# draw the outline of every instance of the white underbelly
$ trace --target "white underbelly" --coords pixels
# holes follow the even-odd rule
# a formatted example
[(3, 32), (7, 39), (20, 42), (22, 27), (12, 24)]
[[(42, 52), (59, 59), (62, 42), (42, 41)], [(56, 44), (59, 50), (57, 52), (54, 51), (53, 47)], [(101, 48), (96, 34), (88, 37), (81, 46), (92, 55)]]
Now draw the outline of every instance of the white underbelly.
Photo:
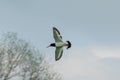
[(56, 47), (59, 47), (66, 46), (66, 43), (61, 42), (57, 42), (56, 44), (55, 42)]

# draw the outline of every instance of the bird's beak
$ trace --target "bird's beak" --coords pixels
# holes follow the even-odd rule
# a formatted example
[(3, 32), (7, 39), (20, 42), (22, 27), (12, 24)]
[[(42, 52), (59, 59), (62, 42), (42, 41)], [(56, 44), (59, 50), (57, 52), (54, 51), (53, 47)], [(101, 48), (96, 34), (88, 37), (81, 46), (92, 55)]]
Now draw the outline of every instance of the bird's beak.
[(47, 48), (51, 47), (49, 46), (51, 45), (47, 46)]

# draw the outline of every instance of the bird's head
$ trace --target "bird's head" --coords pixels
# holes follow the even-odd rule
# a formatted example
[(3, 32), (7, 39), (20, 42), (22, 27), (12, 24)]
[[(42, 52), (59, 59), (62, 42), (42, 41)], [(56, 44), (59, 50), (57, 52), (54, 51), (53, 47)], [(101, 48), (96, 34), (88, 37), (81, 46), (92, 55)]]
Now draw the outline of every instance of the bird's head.
[(52, 43), (46, 48), (51, 47), (55, 47), (55, 43)]
[(66, 41), (67, 43), (67, 48), (68, 50), (71, 46), (71, 42), (70, 41)]

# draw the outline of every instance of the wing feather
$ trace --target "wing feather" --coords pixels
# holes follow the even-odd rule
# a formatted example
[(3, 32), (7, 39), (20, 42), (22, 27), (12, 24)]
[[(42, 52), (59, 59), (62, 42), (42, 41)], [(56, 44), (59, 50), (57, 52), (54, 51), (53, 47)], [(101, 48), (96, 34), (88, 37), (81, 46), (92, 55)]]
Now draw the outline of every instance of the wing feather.
[(63, 48), (61, 47), (57, 47), (55, 51), (55, 59), (56, 61), (60, 59), (62, 56), (63, 52)]
[(57, 42), (64, 42), (62, 40), (62, 36), (60, 34), (59, 30), (57, 28), (53, 27), (53, 35), (56, 43)]

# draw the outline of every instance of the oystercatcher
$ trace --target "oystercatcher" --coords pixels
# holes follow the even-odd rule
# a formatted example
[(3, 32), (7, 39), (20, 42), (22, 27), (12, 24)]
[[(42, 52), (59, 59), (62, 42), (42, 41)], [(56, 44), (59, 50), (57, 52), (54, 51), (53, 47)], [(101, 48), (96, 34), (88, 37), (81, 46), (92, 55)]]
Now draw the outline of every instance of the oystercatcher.
[(67, 49), (71, 47), (71, 42), (69, 41), (63, 42), (62, 40), (62, 36), (60, 34), (59, 30), (55, 27), (53, 27), (53, 34), (55, 42), (56, 43), (52, 43), (47, 47), (56, 47), (55, 54), (55, 59), (56, 61), (60, 59), (62, 57), (63, 51), (63, 47), (66, 46), (67, 46)]

